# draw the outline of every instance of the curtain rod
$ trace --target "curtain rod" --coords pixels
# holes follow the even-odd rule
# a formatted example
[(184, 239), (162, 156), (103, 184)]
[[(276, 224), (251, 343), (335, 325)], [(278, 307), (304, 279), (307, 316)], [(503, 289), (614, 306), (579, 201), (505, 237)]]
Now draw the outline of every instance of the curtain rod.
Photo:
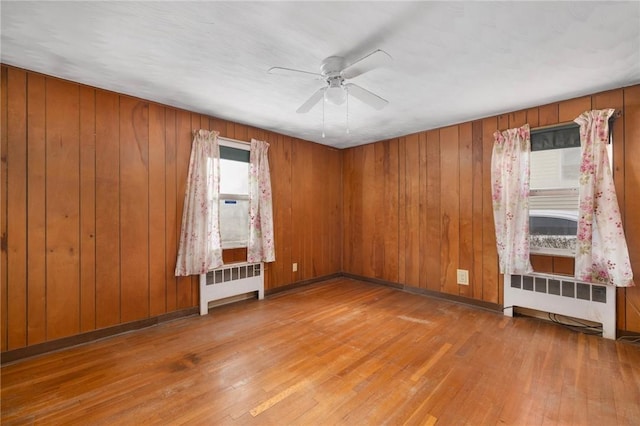
[[(568, 121), (549, 125), (541, 126), (533, 128), (530, 129), (531, 132), (537, 132), (545, 130), (550, 129), (556, 128), (564, 126), (574, 125), (578, 126), (577, 122), (576, 124), (572, 119), (572, 121)], [(622, 115), (622, 111), (617, 109), (616, 109), (610, 118), (610, 120), (613, 120), (618, 118)]]
[[(250, 142), (246, 141), (243, 141), (231, 138), (220, 136), (218, 136), (218, 139), (223, 139), (227, 141), (232, 142), (243, 144), (250, 145)], [(194, 137), (199, 130), (195, 129), (192, 130), (192, 134)]]
[(219, 136), (218, 139), (222, 139), (228, 141), (242, 144), (249, 145), (252, 143), (245, 141), (243, 141), (226, 137)]

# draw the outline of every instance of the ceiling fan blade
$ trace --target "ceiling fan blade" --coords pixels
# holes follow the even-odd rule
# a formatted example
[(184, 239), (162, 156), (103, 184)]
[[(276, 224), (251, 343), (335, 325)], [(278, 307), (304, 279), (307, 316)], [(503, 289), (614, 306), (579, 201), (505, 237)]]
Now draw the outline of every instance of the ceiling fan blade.
[(392, 58), (388, 53), (380, 49), (374, 51), (352, 63), (343, 69), (341, 74), (343, 78), (350, 79), (369, 71), (387, 64), (391, 62)]
[(270, 74), (291, 76), (300, 77), (310, 77), (316, 79), (323, 79), (323, 76), (321, 74), (307, 71), (288, 68), (280, 67), (273, 67), (266, 71)]
[(309, 111), (314, 106), (323, 98), (326, 87), (322, 87), (317, 91), (304, 103), (295, 111), (298, 113), (305, 113)]
[(385, 107), (388, 103), (388, 101), (373, 93), (355, 84), (351, 83), (348, 83), (344, 86), (347, 87), (348, 93), (357, 99), (366, 104), (372, 107), (377, 110), (380, 110)]

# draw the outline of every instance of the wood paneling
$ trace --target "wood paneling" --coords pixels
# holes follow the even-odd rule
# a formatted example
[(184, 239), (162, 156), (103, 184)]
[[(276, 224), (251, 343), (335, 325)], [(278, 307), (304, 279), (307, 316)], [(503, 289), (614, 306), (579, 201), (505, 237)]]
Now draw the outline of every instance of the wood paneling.
[[(473, 289), (471, 286), (471, 278), (473, 278), (473, 255), (474, 250), (473, 241), (474, 237), (473, 230), (473, 210), (474, 206), (473, 193), (473, 171), (472, 123), (466, 123), (459, 126), (458, 144), (459, 144), (458, 156), (459, 168), (459, 228), (458, 245), (459, 249), (457, 265), (452, 265), (452, 269), (461, 269), (469, 271), (470, 281), (470, 286), (457, 286), (458, 294), (462, 296), (469, 297), (473, 297)], [(454, 283), (457, 282), (454, 278)]]
[(383, 181), (379, 188), (385, 195), (382, 208), (375, 210), (377, 214), (376, 221), (376, 228), (385, 232), (379, 233), (375, 256), (374, 257), (375, 267), (380, 273), (380, 278), (388, 281), (397, 282), (399, 265), (398, 260), (398, 213), (397, 209), (398, 199), (398, 139), (393, 139), (376, 146), (377, 182)]
[(536, 272), (553, 273), (553, 257), (549, 256), (537, 255), (531, 255), (531, 263), (534, 271)]
[(504, 130), (504, 128), (499, 127), (497, 117), (484, 119), (482, 122), (483, 134), (482, 140), (483, 150), (483, 186), (482, 190), (483, 202), (483, 226), (482, 287), (482, 300), (495, 303), (501, 303), (500, 295), (502, 291), (498, 274), (498, 257), (496, 248), (495, 231), (491, 190), (491, 162), (494, 139), (494, 134), (497, 129)]
[(80, 244), (79, 225), (80, 213), (79, 120), (79, 85), (55, 79), (47, 79), (46, 84), (46, 195), (46, 266), (47, 270), (46, 285), (46, 331), (48, 341), (79, 333), (80, 313)]
[[(7, 66), (2, 66), (2, 310), (2, 352), (81, 333), (157, 316), (198, 305), (198, 277), (174, 277), (174, 273), (193, 129), (217, 129), (222, 135), (243, 140), (254, 138), (269, 141), (276, 241), (276, 261), (265, 268), (267, 290), (342, 271), (342, 151), (247, 126), (193, 113)], [(225, 253), (225, 260), (231, 262), (246, 259), (246, 249)], [(298, 262), (299, 272), (292, 273), (292, 262)]]
[[(267, 131), (68, 82), (3, 65), (2, 70), (2, 274), (1, 348), (5, 351), (195, 306), (198, 298), (197, 278), (175, 278), (175, 262), (193, 128), (217, 129), (224, 136), (242, 139), (258, 138), (269, 142), (277, 261), (265, 267), (267, 290), (343, 271), (411, 287), (429, 289), (495, 303), (502, 300), (501, 277), (498, 273), (490, 184), (490, 169), (494, 130), (529, 123), (532, 127), (571, 120), (585, 109), (611, 107), (623, 110), (623, 116), (614, 123), (614, 174), (634, 271), (640, 270), (640, 217), (633, 212), (639, 211), (640, 156), (640, 85), (366, 145), (342, 151)], [(618, 328), (640, 332), (640, 292), (633, 288), (619, 291)], [(555, 258), (533, 260), (536, 266), (569, 275), (574, 267), (571, 259)], [(457, 268), (470, 270), (470, 286), (457, 286), (455, 272)], [(292, 263), (298, 263), (298, 272), (292, 272)]]
[[(304, 280), (306, 276), (311, 276), (319, 265), (315, 264), (312, 260), (313, 243), (319, 233), (314, 220), (316, 219), (314, 205), (323, 202), (318, 199), (319, 188), (306, 184), (313, 178), (315, 161), (311, 147), (301, 146), (293, 141), (292, 146), (292, 175), (297, 179), (292, 179), (291, 194), (292, 219), (295, 211), (300, 215), (291, 223), (292, 233), (292, 243), (293, 251), (298, 254), (290, 260), (298, 264), (298, 270), (293, 273), (294, 281)], [(306, 197), (297, 197), (303, 193), (307, 193), (314, 202), (309, 205)]]
[(96, 271), (95, 262), (96, 246), (95, 242), (96, 224), (96, 161), (95, 92), (92, 88), (81, 86), (80, 91), (80, 251), (80, 279), (81, 285), (80, 292), (80, 328), (82, 332), (96, 329)]
[(575, 268), (575, 258), (559, 257), (553, 257), (553, 273), (566, 275), (573, 276)]
[(398, 219), (398, 172), (399, 168), (398, 151), (399, 143), (397, 139), (362, 146), (347, 151), (344, 161), (344, 173), (348, 174), (344, 186), (343, 197), (345, 216), (343, 244), (345, 253), (343, 266), (345, 271), (397, 283), (399, 266)]
[[(618, 324), (618, 328), (640, 333), (640, 202), (640, 85), (624, 89), (624, 128), (625, 140), (624, 153), (622, 154), (623, 162), (615, 163), (620, 167), (624, 167), (624, 208), (621, 204), (624, 221), (626, 238), (628, 246), (632, 268), (635, 274), (635, 280), (636, 286), (625, 290), (626, 320), (624, 324)], [(618, 151), (614, 151), (614, 159)]]
[[(640, 157), (640, 91), (638, 85), (510, 113), (449, 127), (412, 134), (398, 139), (398, 163), (383, 179), (374, 157), (376, 150), (382, 150), (387, 141), (348, 149), (344, 151), (343, 188), (344, 216), (343, 271), (369, 278), (378, 278), (409, 287), (424, 288), (494, 303), (502, 303), (503, 277), (498, 271), (491, 193), (491, 159), (494, 131), (530, 124), (531, 128), (571, 121), (583, 112), (592, 108), (615, 108), (623, 111), (623, 116), (614, 122), (614, 177), (633, 265), (636, 272), (640, 269), (640, 216), (634, 213), (640, 209), (640, 165), (635, 159)], [(379, 229), (379, 215), (381, 210), (389, 207), (390, 195), (386, 192), (398, 181), (397, 219), (399, 223), (397, 233), (399, 244), (398, 254), (384, 252), (384, 258), (377, 257), (374, 248), (383, 234), (388, 239), (392, 228)], [(636, 287), (618, 291), (618, 328), (631, 331), (640, 331), (640, 293)], [(573, 275), (574, 261), (568, 257), (532, 256), (533, 269), (540, 272)], [(377, 268), (388, 262), (399, 263), (398, 279), (384, 278), (379, 269), (369, 266), (372, 258)], [(470, 270), (470, 286), (460, 286), (456, 284), (455, 268)], [(387, 187), (380, 179), (389, 181)]]
[(149, 123), (148, 166), (149, 173), (148, 184), (149, 221), (148, 226), (149, 248), (149, 316), (155, 316), (166, 312), (166, 284), (165, 279), (167, 275), (166, 252), (166, 234), (165, 230), (166, 218), (166, 208), (165, 201), (167, 193), (165, 177), (167, 173), (165, 157), (166, 144), (165, 139), (165, 108), (156, 104), (149, 104)]
[(362, 206), (363, 190), (362, 186), (363, 182), (363, 147), (357, 147), (355, 148), (346, 150), (343, 154), (343, 231), (344, 235), (343, 240), (343, 271), (359, 275), (363, 275), (361, 248), (363, 244), (362, 237), (362, 231), (363, 213)]
[(46, 93), (45, 78), (40, 75), (28, 75), (27, 118), (27, 160), (28, 201), (27, 212), (28, 232), (27, 236), (28, 252), (27, 265), (28, 263), (27, 286), (28, 299), (27, 338), (29, 345), (40, 343), (46, 341), (46, 239), (46, 176), (45, 115), (46, 107), (45, 103)]
[(473, 251), (472, 264), (470, 272), (470, 292), (465, 295), (476, 299), (482, 299), (482, 283), (483, 269), (482, 265), (483, 253), (483, 236), (484, 232), (483, 219), (483, 166), (483, 125), (481, 120), (477, 120), (472, 123), (472, 147), (473, 155), (472, 196), (473, 204), (472, 208), (473, 216)]
[(148, 131), (148, 104), (132, 98), (121, 97), (120, 102), (120, 213), (120, 246), (121, 322), (128, 322), (149, 316), (149, 199), (149, 154)]
[[(459, 167), (459, 126), (452, 126), (440, 130), (441, 189), (440, 193), (441, 245), (440, 260), (441, 264), (440, 275), (440, 291), (451, 294), (458, 294), (456, 270), (459, 265), (460, 223), (460, 211), (461, 197)], [(466, 199), (461, 202), (468, 204), (471, 199)]]
[(591, 96), (584, 96), (586, 97), (577, 98), (565, 101), (559, 103), (558, 110), (558, 120), (560, 123), (573, 121), (577, 117), (584, 112), (591, 110), (592, 106), (592, 101)]
[(223, 251), (223, 261), (225, 264), (232, 263), (246, 262), (247, 258), (247, 248), (225, 249)]
[[(441, 265), (440, 261), (441, 245), (441, 222), (440, 217), (441, 195), (441, 184), (440, 143), (440, 135), (439, 131), (431, 131), (426, 133), (426, 167), (425, 200), (426, 212), (422, 213), (426, 216), (426, 231), (424, 235), (424, 239), (426, 246), (421, 258), (425, 262), (426, 267), (423, 271), (424, 286), (420, 286), (431, 290), (440, 291), (440, 287)], [(415, 254), (407, 253), (406, 256), (415, 256)]]
[[(184, 200), (192, 139), (192, 130), (191, 115), (188, 111), (178, 110), (176, 116), (176, 215), (177, 215), (174, 227), (176, 234), (176, 240), (179, 244), (180, 238), (180, 232), (183, 214)], [(195, 285), (193, 277), (184, 277), (182, 276), (177, 278), (176, 289), (176, 307), (179, 309), (192, 306), (192, 285)], [(199, 127), (199, 122), (195, 127)]]
[(8, 187), (7, 182), (8, 134), (7, 130), (8, 124), (8, 69), (4, 67), (0, 67), (0, 155), (1, 159), (0, 164), (0, 200), (2, 211), (0, 215), (0, 351), (5, 352), (8, 348), (7, 334), (8, 326), (8, 262), (7, 257), (8, 253), (7, 240), (7, 209), (8, 205), (7, 198)]
[[(417, 233), (419, 238), (419, 259), (423, 259), (419, 264), (418, 288), (426, 289), (432, 272), (427, 269), (427, 262), (423, 261), (429, 256), (429, 251), (433, 251), (433, 247), (428, 239), (429, 223), (429, 216), (421, 213), (427, 204), (428, 200), (427, 192), (428, 170), (428, 158), (427, 135), (423, 132), (418, 134), (419, 153), (418, 174), (419, 183), (418, 190), (418, 211), (419, 229)], [(400, 217), (399, 227), (407, 235), (416, 233), (415, 229), (411, 229), (402, 222), (402, 217)], [(408, 181), (408, 175), (405, 171), (405, 176), (400, 175), (398, 179)], [(414, 259), (410, 256), (407, 256), (406, 250), (403, 254), (405, 258), (405, 262)], [(399, 157), (401, 162), (403, 157)], [(398, 282), (403, 282), (400, 278)], [(405, 154), (405, 161), (407, 159)]]
[(25, 346), (27, 342), (27, 188), (27, 176), (26, 172), (27, 162), (27, 75), (20, 70), (8, 69), (8, 92), (7, 123), (1, 127), (7, 126), (8, 146), (6, 153), (7, 183), (7, 204), (11, 209), (6, 210), (7, 224), (6, 240), (7, 260), (7, 298), (10, 302), (7, 307), (7, 326), (8, 340), (7, 349)]
[(523, 126), (524, 124), (528, 124), (533, 127), (533, 124), (528, 122), (528, 115), (526, 110), (521, 111), (515, 112), (508, 114), (509, 120), (509, 128), (514, 128)]
[(539, 126), (544, 126), (556, 124), (559, 122), (558, 117), (558, 103), (546, 105), (538, 108)]
[[(342, 170), (341, 155), (339, 150), (329, 149), (318, 144), (301, 144), (300, 140), (294, 139), (291, 146), (292, 163), (291, 174), (296, 179), (291, 179), (291, 239), (293, 252), (289, 261), (298, 264), (298, 271), (293, 273), (293, 282), (307, 280), (315, 277), (329, 275), (340, 270), (341, 254), (339, 244), (341, 237), (340, 225), (341, 205), (341, 197), (340, 188), (342, 184), (341, 174)], [(318, 185), (311, 185), (310, 182), (325, 182)], [(291, 271), (291, 264), (283, 266)]]
[(175, 275), (176, 259), (178, 243), (178, 237), (177, 224), (182, 218), (177, 216), (177, 199), (185, 196), (177, 194), (176, 147), (176, 109), (165, 108), (165, 126), (164, 130), (165, 138), (165, 225), (164, 229), (165, 239), (165, 281), (166, 311), (169, 312), (176, 310), (177, 279)]
[(528, 123), (531, 129), (539, 126), (539, 109), (541, 108), (531, 108), (526, 111), (526, 123)]
[(401, 199), (404, 204), (399, 216), (401, 221), (404, 238), (403, 262), (404, 270), (404, 283), (414, 287), (420, 287), (420, 263), (421, 256), (406, 256), (406, 253), (420, 253), (421, 243), (420, 198), (420, 184), (421, 148), (418, 134), (406, 136), (403, 144), (404, 148), (400, 162), (405, 168), (399, 171), (405, 173), (401, 178), (404, 182), (404, 188), (400, 190)]
[(292, 246), (284, 242), (291, 242), (292, 199), (291, 158), (291, 139), (282, 135), (270, 134), (267, 138), (270, 144), (268, 152), (269, 156), (273, 202), (272, 209), (274, 221), (276, 260), (275, 264), (270, 264), (266, 270), (265, 288), (271, 289), (279, 285), (286, 285), (292, 283)]
[(399, 266), (398, 275), (398, 282), (407, 282), (407, 259), (405, 255), (407, 251), (407, 235), (406, 228), (402, 225), (407, 219), (406, 196), (407, 192), (406, 171), (407, 164), (406, 163), (406, 140), (410, 136), (398, 138), (398, 154), (399, 158), (398, 169), (399, 173), (398, 178), (398, 191), (399, 195), (398, 202), (398, 218), (399, 222), (398, 235), (398, 244), (399, 242), (398, 257)]
[(113, 94), (97, 90), (96, 95), (96, 243), (96, 328), (102, 328), (120, 323), (120, 256), (120, 200), (119, 196), (120, 180), (119, 170), (120, 166), (119, 143), (119, 98)]

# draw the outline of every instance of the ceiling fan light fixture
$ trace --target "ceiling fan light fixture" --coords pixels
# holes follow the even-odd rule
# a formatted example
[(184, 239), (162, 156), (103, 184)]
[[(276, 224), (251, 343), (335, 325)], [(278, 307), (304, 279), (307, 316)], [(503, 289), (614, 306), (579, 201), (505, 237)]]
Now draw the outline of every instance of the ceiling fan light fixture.
[(346, 101), (347, 95), (346, 90), (341, 86), (336, 87), (329, 87), (325, 90), (324, 97), (325, 101), (331, 103), (335, 105), (342, 105)]
[(387, 63), (392, 59), (390, 55), (381, 49), (377, 49), (365, 56), (349, 63), (341, 56), (331, 56), (322, 61), (320, 68), (320, 73), (281, 67), (272, 67), (267, 71), (272, 74), (287, 74), (307, 77), (312, 76), (316, 79), (326, 81), (326, 86), (320, 88), (315, 92), (297, 109), (295, 113), (307, 113), (323, 99), (323, 108), (327, 102), (338, 106), (348, 102), (348, 97), (352, 96), (367, 105), (379, 110), (386, 105), (388, 101), (373, 93), (355, 84), (346, 81), (349, 79), (358, 76)]

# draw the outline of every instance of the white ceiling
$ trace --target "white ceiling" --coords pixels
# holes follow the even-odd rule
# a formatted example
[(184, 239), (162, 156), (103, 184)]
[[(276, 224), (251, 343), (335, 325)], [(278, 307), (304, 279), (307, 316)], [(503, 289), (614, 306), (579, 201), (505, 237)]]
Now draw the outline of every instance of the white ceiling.
[[(4, 63), (99, 87), (341, 148), (390, 138), (640, 82), (640, 2), (174, 2), (17, 2), (1, 1), (1, 59)], [(322, 59), (335, 54), (354, 61), (379, 47), (394, 57), (391, 65), (356, 77), (352, 81), (390, 101), (380, 112), (352, 98), (349, 103), (349, 135), (346, 131), (346, 106), (325, 105), (326, 138), (322, 138), (322, 103), (315, 106), (308, 114), (296, 114), (296, 109), (322, 85), (322, 81), (267, 74), (269, 67), (278, 66), (318, 72)]]

